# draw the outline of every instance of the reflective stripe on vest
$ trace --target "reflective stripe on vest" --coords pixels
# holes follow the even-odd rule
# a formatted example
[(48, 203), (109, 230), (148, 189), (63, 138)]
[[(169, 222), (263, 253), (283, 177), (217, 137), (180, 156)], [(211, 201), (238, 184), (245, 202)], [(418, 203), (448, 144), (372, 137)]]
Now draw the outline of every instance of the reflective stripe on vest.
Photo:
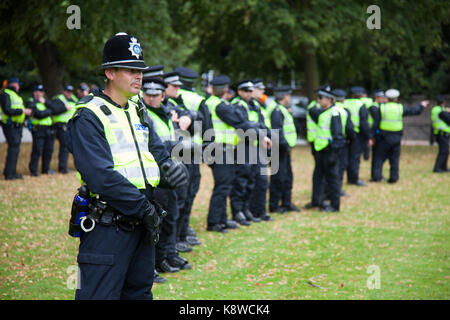
[(360, 131), (360, 118), (359, 113), (360, 109), (363, 105), (363, 104), (360, 99), (352, 98), (350, 99), (346, 99), (344, 102), (344, 107), (348, 109), (350, 112), (351, 116), (351, 120), (353, 124), (355, 132), (359, 133)]
[(214, 133), (215, 138), (213, 142), (227, 144), (231, 145), (236, 146), (238, 141), (238, 137), (234, 128), (221, 120), (218, 116), (216, 112), (216, 108), (219, 104), (223, 102), (229, 105), (228, 101), (218, 98), (217, 96), (211, 95), (206, 101), (205, 103), (210, 111)]
[(315, 106), (319, 108), (321, 108), (319, 104), (314, 100), (312, 100), (307, 107), (306, 123), (307, 133), (307, 141), (311, 143), (313, 142), (317, 134), (317, 124), (310, 116), (308, 111)]
[(450, 127), (446, 122), (439, 118), (439, 114), (445, 110), (444, 108), (438, 105), (433, 107), (431, 113), (431, 117), (433, 129), (433, 133), (438, 135), (440, 131), (441, 132), (450, 133)]
[(331, 124), (331, 119), (333, 115), (339, 114), (339, 110), (334, 106), (324, 111), (319, 115), (318, 122), (318, 130), (317, 135), (314, 141), (314, 148), (316, 151), (320, 151), (326, 148), (330, 143), (332, 139)]
[(388, 102), (380, 105), (381, 118), (379, 126), (380, 129), (386, 131), (391, 131), (393, 132), (402, 131), (403, 127), (403, 107), (401, 104), (393, 102)]
[(346, 137), (347, 137), (346, 129), (346, 125), (348, 120), (348, 114), (344, 107), (343, 103), (339, 102), (336, 102), (335, 105), (336, 108), (339, 112), (341, 120), (342, 128), (342, 132), (345, 138)]
[(247, 110), (248, 116), (248, 120), (255, 123), (258, 123), (259, 121), (258, 113), (256, 111), (252, 110), (250, 110), (250, 108), (247, 102), (240, 97), (238, 96), (231, 101), (231, 104), (238, 104), (245, 108)]
[[(51, 116), (50, 116), (40, 119), (32, 117), (30, 119), (32, 125), (49, 126), (53, 125), (52, 124), (52, 121)], [(46, 105), (40, 102), (36, 102), (36, 107), (39, 111), (43, 111), (47, 110)], [(30, 97), (30, 101), (33, 101), (32, 97), (31, 99)]]
[(72, 108), (59, 115), (52, 116), (52, 122), (55, 123), (67, 123), (72, 117), (75, 112), (75, 107), (77, 99), (73, 94), (71, 98), (74, 101), (69, 101), (63, 94), (59, 94), (56, 98), (63, 102), (65, 106), (69, 106)]
[[(181, 98), (185, 107), (189, 110), (194, 112), (198, 112), (201, 103), (204, 99), (204, 97), (194, 92), (183, 89), (180, 88), (178, 91), (178, 95), (182, 97)], [(195, 143), (199, 145), (203, 145), (203, 141), (201, 136), (201, 132), (194, 132), (193, 141)]]
[[(13, 109), (19, 109), (24, 110), (25, 106), (24, 108), (23, 100), (15, 91), (7, 88), (6, 89), (5, 87), (4, 92), (9, 96), (11, 105), (10, 108)], [(25, 119), (25, 115), (22, 111), (22, 114), (13, 116), (10, 116), (6, 114), (3, 114), (2, 121), (3, 123), (7, 123), (7, 122), (10, 118), (12, 122), (22, 124)]]
[[(116, 106), (99, 97), (95, 96), (92, 100), (84, 104), (77, 105), (75, 109), (87, 108), (95, 114), (103, 125), (106, 139), (110, 147), (114, 165), (113, 169), (121, 174), (131, 183), (139, 189), (146, 189), (146, 183), (144, 177), (144, 171), (148, 184), (155, 187), (159, 184), (160, 178), (160, 174), (158, 166), (153, 156), (148, 150), (148, 128), (141, 124), (136, 105), (132, 102), (128, 102), (128, 107), (126, 110)], [(111, 115), (107, 115), (99, 108), (104, 105), (111, 111)]]
[(270, 120), (267, 116), (267, 111), (265, 107), (258, 101), (255, 99), (254, 98), (254, 102), (259, 108), (263, 117), (265, 126), (269, 129), (271, 128)]
[(290, 147), (294, 147), (296, 145), (297, 141), (297, 134), (295, 126), (293, 117), (292, 116), (286, 107), (280, 104), (275, 100), (274, 99), (268, 107), (267, 106), (268, 117), (271, 118), (271, 115), (273, 111), (277, 108), (282, 112), (283, 116), (283, 124), (282, 131), (283, 129), (283, 134), (286, 140)]
[(160, 138), (162, 142), (171, 141), (175, 141), (176, 139), (175, 134), (175, 130), (171, 119), (170, 118), (167, 125), (159, 116), (149, 109), (147, 107), (147, 110), (151, 118), (156, 126), (156, 132)]

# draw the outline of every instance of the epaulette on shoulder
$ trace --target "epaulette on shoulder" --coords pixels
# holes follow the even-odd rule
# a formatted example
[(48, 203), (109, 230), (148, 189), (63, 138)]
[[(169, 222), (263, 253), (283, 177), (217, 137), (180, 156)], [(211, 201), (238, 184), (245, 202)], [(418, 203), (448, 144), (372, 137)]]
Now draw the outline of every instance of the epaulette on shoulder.
[(91, 101), (94, 97), (93, 95), (87, 95), (78, 100), (78, 103), (77, 101), (76, 105), (85, 104), (86, 104)]

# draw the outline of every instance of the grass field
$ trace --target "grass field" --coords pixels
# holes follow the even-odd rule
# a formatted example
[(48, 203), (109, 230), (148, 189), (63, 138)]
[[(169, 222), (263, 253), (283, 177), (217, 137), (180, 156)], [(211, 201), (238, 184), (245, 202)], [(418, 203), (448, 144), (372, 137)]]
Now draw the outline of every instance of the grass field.
[[(166, 275), (167, 283), (154, 285), (153, 292), (155, 299), (441, 299), (450, 299), (450, 222), (450, 175), (431, 173), (438, 147), (405, 147), (401, 149), (400, 180), (395, 186), (385, 183), (371, 184), (367, 187), (343, 186), (350, 197), (343, 198), (340, 213), (325, 214), (314, 210), (282, 215), (274, 214), (274, 221), (255, 224), (222, 234), (205, 232), (206, 215), (213, 182), (210, 169), (202, 165), (202, 182), (194, 205), (191, 223), (203, 243), (184, 255), (193, 266), (192, 270)], [(31, 177), (27, 169), (31, 145), (24, 143), (22, 149), (18, 172), (24, 175), (24, 180), (10, 181), (0, 180), (0, 299), (73, 299), (78, 240), (70, 237), (67, 232), (71, 203), (78, 184), (75, 174)], [(302, 206), (310, 200), (313, 163), (308, 147), (297, 147), (293, 151), (294, 188), (292, 201), (298, 206)], [(367, 181), (369, 177), (369, 163), (362, 161), (361, 178)], [(7, 146), (0, 143), (0, 169), (3, 170)], [(385, 164), (384, 176), (388, 177), (388, 168)], [(57, 164), (56, 155), (52, 165), (54, 170)]]

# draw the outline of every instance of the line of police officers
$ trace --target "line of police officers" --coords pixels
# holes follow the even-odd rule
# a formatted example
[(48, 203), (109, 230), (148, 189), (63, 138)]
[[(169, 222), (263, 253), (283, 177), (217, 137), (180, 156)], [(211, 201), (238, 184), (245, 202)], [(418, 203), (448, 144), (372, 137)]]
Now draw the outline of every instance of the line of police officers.
[[(208, 148), (213, 160), (204, 159), (212, 169), (214, 184), (207, 217), (207, 230), (224, 233), (230, 229), (272, 219), (266, 210), (266, 192), (269, 188), (269, 212), (301, 211), (291, 202), (293, 179), (290, 154), (298, 139), (293, 118), (289, 110), (291, 92), (289, 87), (274, 88), (275, 100), (266, 106), (260, 98), (265, 86), (261, 79), (240, 81), (236, 86), (236, 97), (228, 101), (230, 80), (225, 74), (212, 79), (212, 93), (205, 97), (194, 92), (193, 87), (197, 74), (188, 68), (180, 67), (169, 73), (163, 73), (163, 66), (145, 67), (142, 50), (137, 38), (120, 32), (107, 41), (103, 50), (102, 69), (107, 79), (105, 89), (83, 97), (74, 108), (65, 108), (73, 114), (67, 126), (63, 127), (65, 143), (73, 155), (81, 183), (88, 187), (93, 202), (87, 219), (93, 220), (93, 228), (85, 231), (81, 238), (77, 260), (80, 268), (80, 281), (76, 295), (76, 299), (133, 299), (152, 298), (151, 289), (153, 281), (165, 282), (156, 272), (174, 272), (191, 268), (189, 262), (177, 253), (193, 250), (190, 246), (201, 244), (189, 222), (192, 205), (199, 188), (200, 178), (199, 164), (194, 161), (183, 164), (176, 156), (203, 154)], [(367, 138), (374, 146), (372, 181), (379, 181), (382, 163), (388, 158), (392, 164), (390, 182), (398, 181), (398, 159), (403, 115), (420, 113), (426, 102), (414, 108), (406, 108), (396, 102), (400, 92), (395, 90), (377, 91), (374, 103), (361, 102), (363, 90), (352, 87), (353, 98), (345, 100), (345, 91), (323, 86), (317, 90), (317, 99), (308, 106), (308, 140), (311, 144), (315, 162), (312, 201), (307, 207), (320, 207), (324, 211), (339, 211), (343, 171), (348, 170), (348, 183), (364, 185), (358, 178), (359, 162)], [(278, 170), (273, 170), (269, 186), (265, 157), (255, 150), (278, 151)], [(36, 102), (54, 110), (41, 96), (35, 95)], [(257, 139), (240, 135), (238, 130), (254, 132)], [(231, 203), (231, 220), (227, 216), (227, 197)], [(65, 95), (59, 98), (65, 106), (72, 97)], [(205, 138), (212, 128), (211, 140)], [(241, 156), (238, 151), (241, 146), (245, 152)], [(369, 113), (373, 120), (372, 127), (369, 123)], [(250, 158), (257, 154), (256, 163)], [(437, 117), (444, 119), (440, 111)]]

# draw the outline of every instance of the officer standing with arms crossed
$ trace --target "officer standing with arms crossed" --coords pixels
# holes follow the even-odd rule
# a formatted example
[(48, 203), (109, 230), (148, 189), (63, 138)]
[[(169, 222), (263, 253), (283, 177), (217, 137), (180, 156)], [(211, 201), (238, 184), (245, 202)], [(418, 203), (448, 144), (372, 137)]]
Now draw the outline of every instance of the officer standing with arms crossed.
[(23, 128), (25, 117), (31, 115), (32, 110), (24, 107), (23, 99), (19, 96), (20, 86), (20, 82), (18, 78), (10, 78), (8, 81), (8, 85), (0, 95), (0, 104), (3, 111), (2, 120), (3, 130), (8, 146), (6, 161), (3, 173), (5, 177), (5, 180), (23, 179), (23, 176), (16, 172), (18, 157), (19, 157)]
[[(142, 87), (142, 71), (146, 68), (141, 47), (137, 39), (125, 33), (118, 33), (106, 42), (103, 50), (102, 65), (107, 80), (105, 90), (84, 97), (77, 105), (77, 110), (68, 125), (67, 138), (69, 148), (74, 157), (76, 168), (90, 192), (99, 196), (91, 200), (106, 205), (92, 231), (84, 233), (80, 239), (79, 253), (77, 259), (80, 271), (80, 284), (76, 294), (76, 299), (152, 299), (152, 289), (154, 270), (154, 246), (158, 239), (158, 231), (163, 213), (152, 200), (152, 192), (162, 179), (174, 187), (186, 178), (181, 167), (171, 161), (169, 154), (154, 129), (146, 113), (128, 99), (137, 94)], [(89, 212), (95, 218), (95, 209)]]
[(385, 92), (388, 102), (380, 105), (378, 113), (374, 115), (374, 129), (376, 133), (376, 147), (374, 151), (374, 155), (373, 182), (381, 181), (382, 177), (382, 168), (385, 160), (389, 158), (390, 168), (390, 177), (387, 183), (396, 183), (399, 178), (399, 162), (401, 146), (401, 141), (403, 130), (403, 117), (411, 115), (419, 115), (428, 104), (426, 100), (414, 107), (407, 107), (399, 103), (398, 100), (400, 93), (397, 89), (390, 89)]
[(300, 209), (291, 202), (291, 198), (293, 183), (293, 177), (291, 161), (291, 149), (297, 144), (297, 134), (293, 118), (288, 109), (290, 104), (291, 90), (290, 86), (274, 87), (275, 100), (267, 106), (267, 113), (270, 118), (272, 130), (279, 129), (279, 169), (277, 173), (271, 175), (270, 186), (269, 210), (272, 212), (284, 213), (290, 211), (300, 211)]
[(39, 176), (38, 171), (39, 161), (42, 156), (42, 162), (41, 173), (46, 174), (50, 173), (50, 164), (53, 152), (54, 140), (54, 131), (52, 127), (52, 121), (51, 117), (52, 113), (52, 102), (44, 97), (46, 93), (42, 84), (41, 84), (33, 87), (33, 96), (27, 103), (27, 107), (33, 110), (30, 121), (31, 121), (31, 128), (33, 140), (31, 158), (29, 164), (29, 169), (32, 176)]
[(431, 115), (432, 125), (433, 129), (433, 133), (436, 137), (439, 148), (438, 154), (434, 165), (433, 172), (448, 172), (447, 164), (449, 152), (450, 121), (450, 112), (449, 107), (445, 106), (445, 96), (439, 96), (435, 99), (437, 100), (437, 105), (432, 108)]
[(71, 85), (66, 85), (62, 93), (55, 97), (53, 104), (55, 105), (55, 110), (65, 110), (61, 113), (54, 112), (56, 113), (52, 116), (53, 127), (55, 131), (56, 138), (59, 142), (60, 145), (58, 159), (58, 169), (59, 173), (67, 174), (69, 172), (68, 167), (68, 160), (69, 152), (65, 138), (65, 133), (67, 130), (67, 123), (73, 115), (75, 111), (75, 105), (78, 100), (73, 93), (74, 89)]

